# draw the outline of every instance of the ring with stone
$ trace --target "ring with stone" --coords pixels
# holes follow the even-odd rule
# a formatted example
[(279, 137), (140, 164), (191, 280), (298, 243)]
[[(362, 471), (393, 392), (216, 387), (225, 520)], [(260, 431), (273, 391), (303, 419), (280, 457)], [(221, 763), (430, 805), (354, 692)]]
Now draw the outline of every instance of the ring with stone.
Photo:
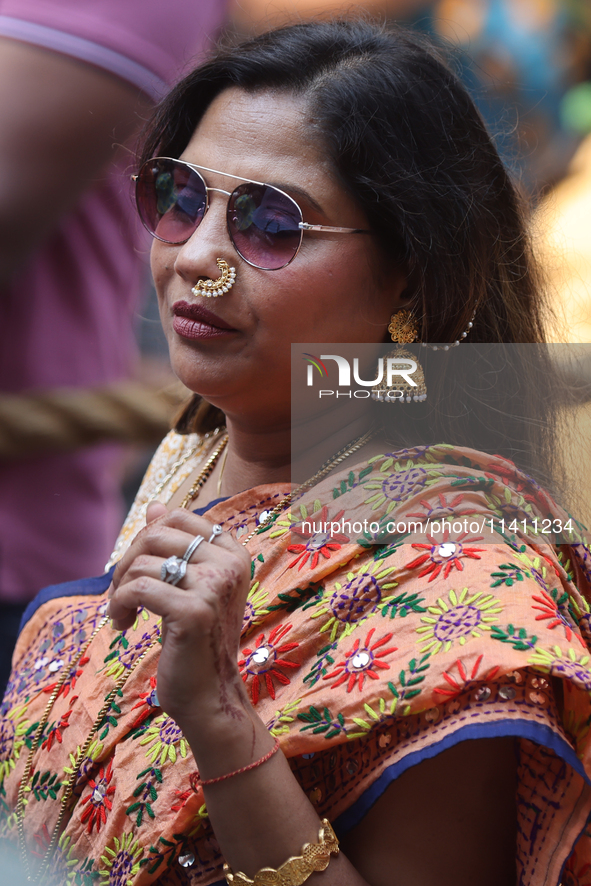
[(187, 562), (179, 557), (173, 555), (163, 562), (161, 569), (161, 580), (174, 586), (176, 586), (182, 579), (185, 575), (187, 570)]
[(205, 539), (203, 535), (197, 535), (190, 543), (182, 557), (182, 560), (188, 563), (191, 557), (197, 548)]
[(208, 540), (208, 544), (215, 540), (216, 537), (220, 536), (223, 532), (222, 526), (218, 524), (214, 524), (212, 528), (212, 534)]

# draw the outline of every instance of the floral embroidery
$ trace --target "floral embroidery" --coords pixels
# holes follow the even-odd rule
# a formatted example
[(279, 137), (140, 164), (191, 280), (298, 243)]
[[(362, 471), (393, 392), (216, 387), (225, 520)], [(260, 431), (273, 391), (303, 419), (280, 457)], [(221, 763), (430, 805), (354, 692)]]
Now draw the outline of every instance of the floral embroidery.
[[(78, 655), (81, 648), (102, 617), (101, 611), (103, 604), (98, 605), (83, 605), (69, 604), (62, 608), (45, 624), (40, 632), (37, 642), (33, 643), (12, 674), (6, 690), (5, 701), (11, 702), (13, 698), (29, 697), (32, 692), (39, 690), (50, 693), (56, 685), (56, 676), (64, 664), (72, 661)], [(83, 665), (89, 660), (84, 657), (76, 670), (69, 675), (61, 689), (59, 695), (66, 696), (82, 672)]]
[(300, 570), (309, 562), (311, 569), (315, 569), (321, 555), (326, 559), (330, 558), (331, 552), (340, 550), (343, 544), (347, 544), (350, 540), (346, 534), (337, 532), (333, 534), (330, 526), (332, 522), (338, 523), (346, 512), (342, 510), (332, 517), (329, 516), (328, 507), (325, 505), (307, 521), (310, 525), (311, 529), (303, 529), (304, 523), (291, 526), (291, 532), (301, 536), (305, 539), (304, 543), (290, 544), (286, 550), (299, 555), (288, 565), (291, 569), (299, 563), (298, 570)]
[(580, 643), (584, 646), (584, 642), (580, 636), (572, 631), (572, 623), (568, 620), (567, 615), (572, 616), (569, 610), (569, 596), (566, 591), (560, 592), (556, 589), (552, 589), (550, 593), (541, 590), (541, 595), (532, 595), (532, 599), (538, 604), (532, 607), (534, 610), (538, 610), (541, 614), (535, 616), (536, 621), (545, 620), (549, 621), (546, 627), (550, 630), (560, 625), (564, 627), (566, 639), (569, 643), (571, 641), (573, 634)]
[(252, 675), (251, 692), (252, 702), (256, 705), (260, 696), (261, 684), (265, 685), (271, 698), (275, 699), (274, 679), (285, 685), (290, 684), (290, 680), (279, 668), (299, 668), (299, 662), (290, 661), (279, 657), (299, 646), (297, 642), (282, 643), (283, 638), (291, 631), (292, 624), (278, 626), (270, 633), (267, 642), (262, 633), (255, 639), (254, 648), (246, 648), (241, 651), (247, 658), (241, 659), (238, 663), (244, 683)]
[(38, 858), (43, 858), (49, 846), (51, 839), (51, 835), (47, 826), (44, 822), (40, 831), (33, 834), (34, 839), (37, 847), (35, 850), (32, 850), (32, 855)]
[(481, 559), (479, 554), (483, 552), (482, 548), (467, 547), (465, 541), (481, 541), (483, 536), (468, 538), (467, 533), (463, 533), (449, 542), (449, 528), (446, 528), (441, 540), (436, 540), (433, 536), (427, 535), (428, 544), (420, 543), (413, 543), (412, 548), (419, 550), (425, 550), (426, 552), (405, 565), (405, 569), (412, 569), (421, 566), (425, 566), (418, 574), (420, 578), (429, 575), (429, 582), (434, 581), (443, 571), (443, 578), (447, 579), (452, 569), (463, 571), (462, 558)]
[(59, 721), (56, 725), (52, 726), (41, 746), (44, 749), (50, 750), (56, 738), (59, 744), (63, 739), (63, 732), (69, 725), (69, 719), (72, 713), (73, 706), (79, 696), (75, 696), (71, 698), (70, 703), (71, 707), (66, 713), (62, 715)]
[(491, 625), (491, 638), (502, 642), (511, 644), (512, 648), (518, 651), (526, 651), (529, 649), (534, 649), (538, 639), (536, 635), (529, 636), (525, 628), (516, 627), (509, 623), (505, 629), (499, 626)]
[(154, 709), (159, 707), (159, 702), (157, 694), (157, 677), (153, 674), (149, 680), (149, 684), (150, 688), (139, 695), (139, 700), (132, 706), (131, 710), (140, 709), (138, 714), (132, 724), (131, 728), (134, 729), (140, 726), (153, 713)]
[(106, 867), (100, 870), (100, 874), (102, 886), (133, 886), (133, 879), (140, 869), (140, 861), (143, 851), (137, 840), (134, 840), (133, 832), (119, 838), (113, 837), (113, 848), (105, 846), (105, 854), (100, 857)]
[(0, 785), (15, 766), (15, 762), (19, 759), (21, 750), (25, 744), (25, 740), (31, 722), (26, 718), (28, 705), (14, 707), (8, 714), (0, 717)]
[(126, 631), (117, 634), (110, 646), (112, 651), (105, 658), (106, 669), (105, 673), (117, 681), (127, 670), (131, 668), (139, 656), (151, 646), (155, 638), (160, 637), (160, 629), (161, 621), (159, 618), (156, 626), (150, 631), (145, 631), (137, 642), (131, 644)]
[[(326, 484), (323, 498), (300, 504), (271, 525), (263, 523), (261, 509), (271, 509), (282, 497), (281, 490), (262, 501), (244, 493), (237, 508), (221, 503), (211, 517), (244, 538), (257, 524), (261, 531), (251, 542), (253, 576), (245, 610), (240, 672), (270, 733), (279, 737), (305, 792), (330, 819), (331, 803), (346, 809), (393, 760), (430, 746), (464, 723), (482, 724), (513, 718), (540, 722), (563, 734), (583, 761), (587, 760), (591, 717), (591, 665), (561, 619), (560, 612), (575, 634), (591, 625), (584, 571), (591, 579), (591, 562), (586, 553), (575, 554), (576, 576), (564, 565), (575, 551), (563, 546), (561, 566), (553, 550), (506, 539), (509, 552), (499, 558), (502, 542), (481, 550), (475, 538), (434, 535), (413, 548), (402, 534), (391, 543), (380, 532), (393, 517), (384, 516), (398, 494), (418, 516), (489, 515), (492, 507), (501, 513), (521, 506), (514, 491), (495, 480), (483, 476), (483, 463), (495, 473), (498, 459), (438, 445), (380, 457)], [(188, 775), (195, 765), (178, 726), (159, 708), (156, 677), (157, 647), (113, 701), (84, 760), (50, 867), (51, 879), (65, 886), (125, 886), (158, 880), (162, 885), (221, 880), (221, 857), (200, 796), (189, 790)], [(99, 617), (104, 598), (96, 604), (83, 597), (51, 602), (34, 623), (39, 635), (33, 652), (21, 656), (27, 680), (14, 673), (11, 692), (0, 713), (16, 712), (0, 724), (0, 757), (4, 782), (0, 787), (0, 829), (13, 840), (16, 832), (14, 804), (25, 753), (58, 674), (57, 662), (70, 663)], [(62, 700), (45, 727), (35, 760), (33, 792), (26, 797), (59, 806), (64, 781), (76, 771), (86, 723), (79, 683), (96, 683), (90, 695), (97, 711), (118, 673), (124, 675), (157, 632), (156, 618), (142, 613), (134, 627), (116, 637), (107, 626), (92, 648), (92, 677), (82, 660), (66, 682)], [(546, 813), (565, 785), (560, 758), (543, 799), (538, 788), (551, 755), (529, 767), (537, 748), (532, 741), (519, 774), (525, 803), (541, 805), (539, 818), (524, 812), (518, 835), (524, 886), (533, 886), (565, 811)], [(305, 520), (329, 522), (329, 513), (359, 508), (369, 495), (376, 525), (343, 551), (327, 547), (345, 540), (296, 535)], [(50, 836), (43, 823), (47, 806), (30, 804), (28, 840), (44, 856)], [(591, 839), (562, 875), (568, 886), (591, 886), (586, 868)], [(564, 678), (564, 705), (554, 706), (549, 671)], [(543, 650), (535, 634), (558, 639), (565, 649)], [(144, 520), (137, 510), (136, 526), (129, 522), (124, 546)], [(498, 599), (487, 586), (499, 579)], [(448, 590), (462, 570), (460, 588)], [(511, 605), (500, 624), (505, 598)], [(533, 854), (541, 866), (533, 872)]]
[[(483, 657), (482, 653), (476, 660), (472, 669), (469, 675), (461, 659), (456, 660), (455, 665), (461, 682), (455, 677), (450, 674), (451, 668), (447, 671), (444, 671), (442, 675), (449, 685), (450, 689), (442, 689), (438, 687), (434, 688), (434, 693), (443, 696), (448, 701), (455, 698), (467, 690), (476, 680), (477, 676)], [(500, 669), (499, 666), (495, 666), (484, 675), (479, 678), (478, 682), (483, 682), (492, 681)]]
[[(72, 838), (64, 832), (59, 838), (52, 862), (53, 873), (58, 875), (58, 881), (66, 886), (94, 886), (99, 876), (95, 868), (94, 860), (86, 857), (80, 862), (76, 859), (75, 850), (76, 846), (72, 844)], [(49, 831), (43, 835), (47, 846), (49, 843)]]
[(91, 791), (81, 798), (81, 805), (87, 805), (80, 818), (83, 823), (88, 821), (87, 832), (91, 834), (95, 823), (98, 833), (102, 824), (106, 824), (107, 812), (112, 811), (112, 796), (115, 792), (115, 784), (111, 784), (113, 777), (113, 760), (111, 759), (107, 768), (101, 767), (96, 779), (89, 779), (88, 785)]
[(79, 765), (78, 761), (82, 749), (78, 745), (74, 753), (70, 753), (68, 761), (70, 765), (63, 766), (63, 770), (66, 775), (72, 775), (74, 771), (79, 771), (78, 783), (86, 778), (91, 770), (95, 768), (96, 760), (101, 756), (104, 746), (99, 740), (95, 740), (91, 744), (85, 757)]
[(345, 721), (343, 714), (340, 711), (334, 718), (328, 707), (324, 707), (322, 711), (311, 705), (307, 713), (299, 713), (297, 718), (307, 724), (300, 729), (300, 732), (311, 730), (313, 734), (323, 734), (324, 738), (328, 740), (335, 737), (340, 734), (346, 734)]
[[(548, 511), (555, 509), (555, 504), (548, 494), (530, 477), (524, 477), (513, 462), (509, 459), (504, 459), (505, 464), (487, 465), (484, 470), (484, 475), (496, 482), (500, 482), (505, 488), (505, 497), (507, 501), (511, 502), (511, 492), (518, 493), (520, 503), (535, 503), (536, 499)], [(531, 505), (523, 510), (531, 511)], [(520, 494), (526, 492), (525, 496)], [(535, 498), (533, 493), (535, 490)]]
[(277, 736), (284, 734), (289, 733), (290, 725), (296, 720), (297, 710), (301, 704), (302, 699), (300, 698), (286, 704), (282, 709), (276, 711), (273, 717), (267, 721), (266, 726), (268, 730), (272, 735)]
[(59, 775), (48, 770), (42, 772), (38, 769), (34, 774), (31, 781), (30, 790), (37, 801), (56, 800), (58, 793), (64, 785), (59, 779)]
[(589, 583), (591, 584), (591, 547), (585, 544), (581, 543), (572, 545), (572, 550), (574, 555), (577, 559)]
[(158, 794), (157, 785), (161, 785), (163, 781), (161, 769), (150, 766), (140, 772), (137, 777), (137, 780), (144, 779), (134, 790), (133, 795), (135, 801), (124, 811), (127, 816), (135, 813), (135, 821), (136, 827), (140, 827), (142, 823), (144, 813), (147, 812), (148, 816), (153, 819), (156, 817), (151, 804), (156, 801)]
[(333, 489), (333, 499), (335, 499), (355, 488), (369, 474), (373, 472), (373, 466), (369, 464), (360, 470), (357, 479), (354, 471), (350, 471), (346, 479), (342, 479), (339, 485)]
[(591, 645), (591, 608), (588, 601), (580, 595), (576, 597), (571, 597), (570, 599), (580, 631), (588, 646)]
[(246, 602), (241, 633), (244, 634), (251, 628), (260, 622), (266, 614), (267, 610), (264, 605), (268, 597), (267, 591), (260, 587), (258, 581), (253, 584), (250, 590)]
[(177, 759), (177, 748), (182, 758), (187, 756), (188, 744), (176, 722), (166, 714), (162, 714), (154, 719), (153, 723), (147, 728), (138, 744), (148, 746), (146, 757), (154, 764), (158, 758), (160, 767), (168, 761), (175, 763)]
[(338, 643), (335, 641), (318, 650), (316, 661), (314, 662), (310, 671), (303, 679), (303, 683), (313, 687), (327, 672), (328, 667), (334, 665), (334, 659), (331, 654), (337, 647)]
[(403, 467), (396, 461), (394, 472), (388, 472), (395, 460), (391, 458), (385, 460), (379, 468), (379, 472), (383, 476), (379, 479), (374, 475), (369, 483), (364, 484), (364, 488), (368, 490), (377, 490), (366, 500), (365, 504), (372, 504), (372, 509), (382, 508), (386, 504), (385, 512), (386, 516), (401, 502), (409, 498), (425, 485), (429, 478), (426, 468), (416, 467), (411, 460)]
[[(426, 672), (430, 666), (427, 660), (430, 656), (426, 654), (419, 661), (412, 659), (408, 664), (408, 673), (405, 668), (400, 672), (397, 687), (392, 680), (388, 682), (387, 687), (393, 697), (392, 700), (386, 701), (384, 697), (379, 697), (374, 705), (365, 702), (363, 708), (371, 719), (367, 720), (360, 717), (352, 717), (353, 721), (361, 731), (349, 732), (348, 736), (350, 740), (366, 736), (378, 725), (382, 726), (386, 723), (393, 723), (396, 717), (407, 717), (411, 711), (410, 700), (421, 694), (422, 690), (419, 686), (426, 678)], [(391, 742), (382, 736), (380, 740), (380, 747), (385, 747)]]
[(360, 639), (356, 640), (352, 648), (345, 656), (344, 661), (337, 665), (334, 670), (324, 676), (325, 681), (337, 678), (331, 685), (331, 690), (347, 682), (347, 692), (351, 692), (357, 684), (358, 691), (362, 691), (366, 676), (375, 679), (380, 679), (376, 669), (389, 669), (390, 666), (380, 659), (396, 651), (397, 647), (380, 648), (391, 640), (393, 634), (389, 632), (371, 645), (370, 644), (376, 628), (372, 628), (368, 633), (362, 646)]
[(490, 584), (491, 588), (495, 588), (501, 585), (505, 585), (508, 587), (512, 587), (515, 581), (524, 581), (524, 577), (528, 577), (528, 572), (516, 564), (509, 562), (500, 564), (497, 571), (491, 573), (491, 577), (496, 580)]
[(402, 593), (393, 597), (381, 607), (381, 614), (385, 617), (389, 616), (391, 620), (397, 616), (404, 618), (411, 613), (422, 613), (427, 611), (426, 607), (420, 605), (426, 601), (416, 593)]
[(465, 496), (461, 493), (452, 497), (449, 503), (446, 496), (440, 493), (434, 503), (423, 499), (419, 502), (424, 510), (419, 512), (409, 512), (408, 516), (425, 520), (426, 518), (431, 519), (436, 515), (439, 520), (446, 516), (458, 517), (471, 515), (474, 512), (469, 508), (460, 511), (459, 507)]
[(367, 618), (385, 604), (391, 601), (392, 595), (383, 597), (383, 591), (396, 587), (398, 582), (391, 581), (383, 582), (394, 570), (394, 566), (384, 567), (381, 560), (360, 568), (357, 572), (350, 571), (346, 575), (346, 581), (335, 581), (334, 590), (330, 598), (323, 597), (315, 611), (311, 613), (311, 618), (317, 618), (328, 613), (329, 617), (320, 629), (320, 633), (330, 631), (330, 639), (334, 640), (340, 632), (344, 638), (351, 633), (357, 623)]
[(454, 590), (450, 590), (448, 594), (450, 605), (440, 596), (436, 606), (427, 607), (430, 615), (422, 617), (423, 626), (416, 629), (417, 633), (423, 634), (422, 640), (425, 641), (421, 651), (436, 654), (442, 649), (448, 652), (456, 640), (463, 646), (470, 636), (480, 637), (482, 631), (490, 631), (492, 623), (499, 621), (495, 616), (503, 610), (500, 602), (493, 596), (480, 592), (470, 595), (468, 588), (464, 588), (458, 596)]
[(570, 647), (566, 653), (558, 646), (554, 646), (551, 651), (538, 647), (528, 661), (554, 676), (568, 680), (586, 691), (591, 693), (591, 670), (587, 666), (590, 660), (590, 656), (586, 654), (578, 657), (576, 652)]
[[(388, 687), (394, 698), (391, 708), (391, 714), (397, 714), (408, 715), (410, 711), (410, 706), (408, 703), (411, 699), (421, 694), (422, 690), (419, 686), (425, 679), (427, 670), (430, 668), (429, 657), (429, 653), (421, 657), (418, 661), (414, 657), (408, 664), (408, 674), (406, 669), (401, 670), (398, 676), (398, 687), (392, 682), (388, 681)], [(406, 701), (405, 705), (401, 704)]]

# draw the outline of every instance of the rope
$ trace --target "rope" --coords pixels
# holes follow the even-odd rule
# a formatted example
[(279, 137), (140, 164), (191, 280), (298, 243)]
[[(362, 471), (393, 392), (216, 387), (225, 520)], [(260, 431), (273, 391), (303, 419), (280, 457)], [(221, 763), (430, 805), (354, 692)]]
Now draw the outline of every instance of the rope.
[(68, 388), (31, 392), (21, 395), (0, 394), (0, 459), (12, 459), (44, 453), (71, 450), (106, 441), (146, 444), (157, 443), (170, 428), (173, 415), (189, 392), (179, 383), (165, 388), (151, 387), (139, 382), (125, 381), (98, 388)]
[[(124, 381), (98, 388), (61, 388), (16, 395), (0, 394), (0, 459), (7, 460), (50, 452), (67, 451), (107, 441), (148, 445), (158, 443), (170, 428), (172, 419), (179, 406), (189, 396), (189, 392), (179, 381), (162, 388), (132, 381)], [(591, 402), (591, 356), (585, 350), (577, 363), (569, 365), (567, 359), (557, 361), (568, 379), (572, 405)], [(556, 357), (567, 357), (558, 350), (561, 346), (553, 345)], [(569, 345), (568, 357), (577, 346)]]

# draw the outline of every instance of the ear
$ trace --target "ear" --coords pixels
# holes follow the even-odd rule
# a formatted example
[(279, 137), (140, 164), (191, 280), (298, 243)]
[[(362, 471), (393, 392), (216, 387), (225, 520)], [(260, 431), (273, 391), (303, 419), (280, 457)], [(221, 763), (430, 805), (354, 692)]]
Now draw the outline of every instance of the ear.
[(423, 312), (422, 307), (422, 302), (420, 276), (417, 269), (410, 270), (405, 266), (404, 270), (405, 274), (405, 287), (399, 294), (398, 300), (396, 303), (396, 309), (404, 308), (411, 311), (416, 315), (420, 316)]

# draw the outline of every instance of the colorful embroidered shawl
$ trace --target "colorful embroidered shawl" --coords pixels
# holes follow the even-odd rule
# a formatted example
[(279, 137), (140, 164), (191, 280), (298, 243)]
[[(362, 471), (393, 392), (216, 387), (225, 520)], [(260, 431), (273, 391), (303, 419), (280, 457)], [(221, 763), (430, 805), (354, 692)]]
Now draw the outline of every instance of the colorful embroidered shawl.
[[(249, 542), (253, 568), (238, 665), (257, 712), (280, 743), (307, 795), (341, 833), (354, 826), (393, 779), (423, 759), (470, 738), (516, 736), (519, 753), (517, 869), (519, 886), (591, 886), (591, 830), (586, 830), (591, 810), (591, 610), (591, 553), (575, 520), (569, 544), (556, 547), (540, 539), (526, 543), (509, 530), (486, 545), (478, 536), (446, 530), (441, 538), (414, 543), (401, 540), (379, 545), (370, 536), (312, 532), (303, 525), (310, 516), (322, 523), (371, 508), (376, 517), (490, 515), (512, 519), (566, 517), (548, 497), (524, 478), (509, 461), (470, 450), (437, 445), (377, 457), (324, 481)], [(154, 645), (139, 664), (103, 718), (81, 770), (72, 807), (50, 865), (53, 881), (67, 886), (213, 883), (220, 880), (222, 859), (202, 799), (188, 787), (195, 760), (177, 725), (158, 707), (156, 676), (159, 645)], [(1, 834), (16, 841), (15, 804), (31, 738), (61, 667), (69, 664), (102, 617), (109, 574), (44, 590), (31, 610), (20, 637), (0, 722)], [(71, 671), (50, 715), (34, 765), (24, 820), (28, 851), (42, 856), (56, 821), (62, 786), (109, 691), (159, 634), (158, 619), (142, 609), (134, 627), (120, 634), (105, 626), (75, 670)], [(210, 443), (172, 433), (165, 439), (153, 461), (117, 544), (115, 561), (144, 523), (145, 502), (156, 493), (165, 500), (207, 453)], [(285, 485), (262, 486), (213, 505), (207, 516), (239, 539), (252, 530), (287, 491)], [(173, 464), (179, 470), (161, 489)]]

